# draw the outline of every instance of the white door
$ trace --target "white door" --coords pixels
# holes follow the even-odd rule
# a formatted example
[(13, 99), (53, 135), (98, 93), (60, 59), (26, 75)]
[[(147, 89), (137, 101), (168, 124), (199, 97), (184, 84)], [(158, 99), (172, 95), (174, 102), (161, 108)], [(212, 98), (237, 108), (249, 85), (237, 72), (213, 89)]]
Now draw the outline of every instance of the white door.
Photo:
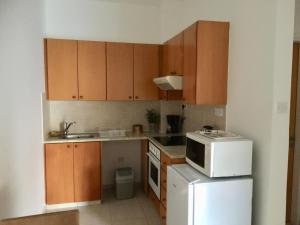
[(181, 175), (176, 172), (172, 167), (168, 167), (167, 180), (167, 225), (193, 225), (193, 198), (192, 193), (193, 185), (189, 185), (188, 181)]

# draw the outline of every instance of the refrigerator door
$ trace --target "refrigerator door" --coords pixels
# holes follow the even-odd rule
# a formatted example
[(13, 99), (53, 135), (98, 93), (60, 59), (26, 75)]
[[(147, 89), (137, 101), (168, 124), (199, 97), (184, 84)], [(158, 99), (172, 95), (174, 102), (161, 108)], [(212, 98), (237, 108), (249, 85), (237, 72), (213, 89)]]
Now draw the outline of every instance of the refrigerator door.
[(189, 184), (188, 180), (171, 167), (168, 167), (167, 178), (167, 225), (193, 225), (193, 185)]
[(229, 178), (222, 180), (211, 180), (211, 182), (199, 182), (194, 185), (195, 196), (194, 203), (194, 225), (214, 225), (218, 224), (227, 225), (251, 225), (252, 203), (252, 190), (253, 180), (250, 178)]

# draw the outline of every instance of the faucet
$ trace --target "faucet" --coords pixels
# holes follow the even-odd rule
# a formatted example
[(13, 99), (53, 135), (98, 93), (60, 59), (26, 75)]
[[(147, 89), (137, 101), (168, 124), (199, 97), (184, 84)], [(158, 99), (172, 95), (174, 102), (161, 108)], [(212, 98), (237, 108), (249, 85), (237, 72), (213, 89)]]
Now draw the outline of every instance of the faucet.
[(69, 128), (74, 124), (76, 124), (75, 120), (74, 122), (65, 122), (64, 125), (64, 131), (63, 132), (64, 136), (67, 136), (69, 132)]

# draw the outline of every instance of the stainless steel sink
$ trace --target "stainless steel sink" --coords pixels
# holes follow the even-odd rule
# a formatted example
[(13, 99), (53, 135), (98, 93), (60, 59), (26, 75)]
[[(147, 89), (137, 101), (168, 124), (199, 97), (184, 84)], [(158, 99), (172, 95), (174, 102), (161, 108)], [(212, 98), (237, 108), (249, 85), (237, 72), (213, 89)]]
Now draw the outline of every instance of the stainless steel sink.
[(63, 139), (82, 139), (91, 138), (95, 138), (99, 137), (99, 134), (97, 133), (72, 133), (62, 136)]

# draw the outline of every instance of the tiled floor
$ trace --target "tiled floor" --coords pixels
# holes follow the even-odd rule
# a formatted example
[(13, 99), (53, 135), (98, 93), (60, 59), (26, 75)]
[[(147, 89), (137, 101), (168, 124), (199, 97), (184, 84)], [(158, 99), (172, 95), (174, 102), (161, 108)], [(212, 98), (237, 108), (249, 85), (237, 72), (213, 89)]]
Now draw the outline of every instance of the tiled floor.
[(80, 225), (160, 225), (159, 216), (152, 203), (146, 196), (142, 191), (137, 191), (136, 195), (134, 198), (126, 200), (116, 200), (112, 190), (108, 190), (104, 192), (104, 198), (102, 204), (95, 205), (83, 207), (79, 207), (80, 215)]

